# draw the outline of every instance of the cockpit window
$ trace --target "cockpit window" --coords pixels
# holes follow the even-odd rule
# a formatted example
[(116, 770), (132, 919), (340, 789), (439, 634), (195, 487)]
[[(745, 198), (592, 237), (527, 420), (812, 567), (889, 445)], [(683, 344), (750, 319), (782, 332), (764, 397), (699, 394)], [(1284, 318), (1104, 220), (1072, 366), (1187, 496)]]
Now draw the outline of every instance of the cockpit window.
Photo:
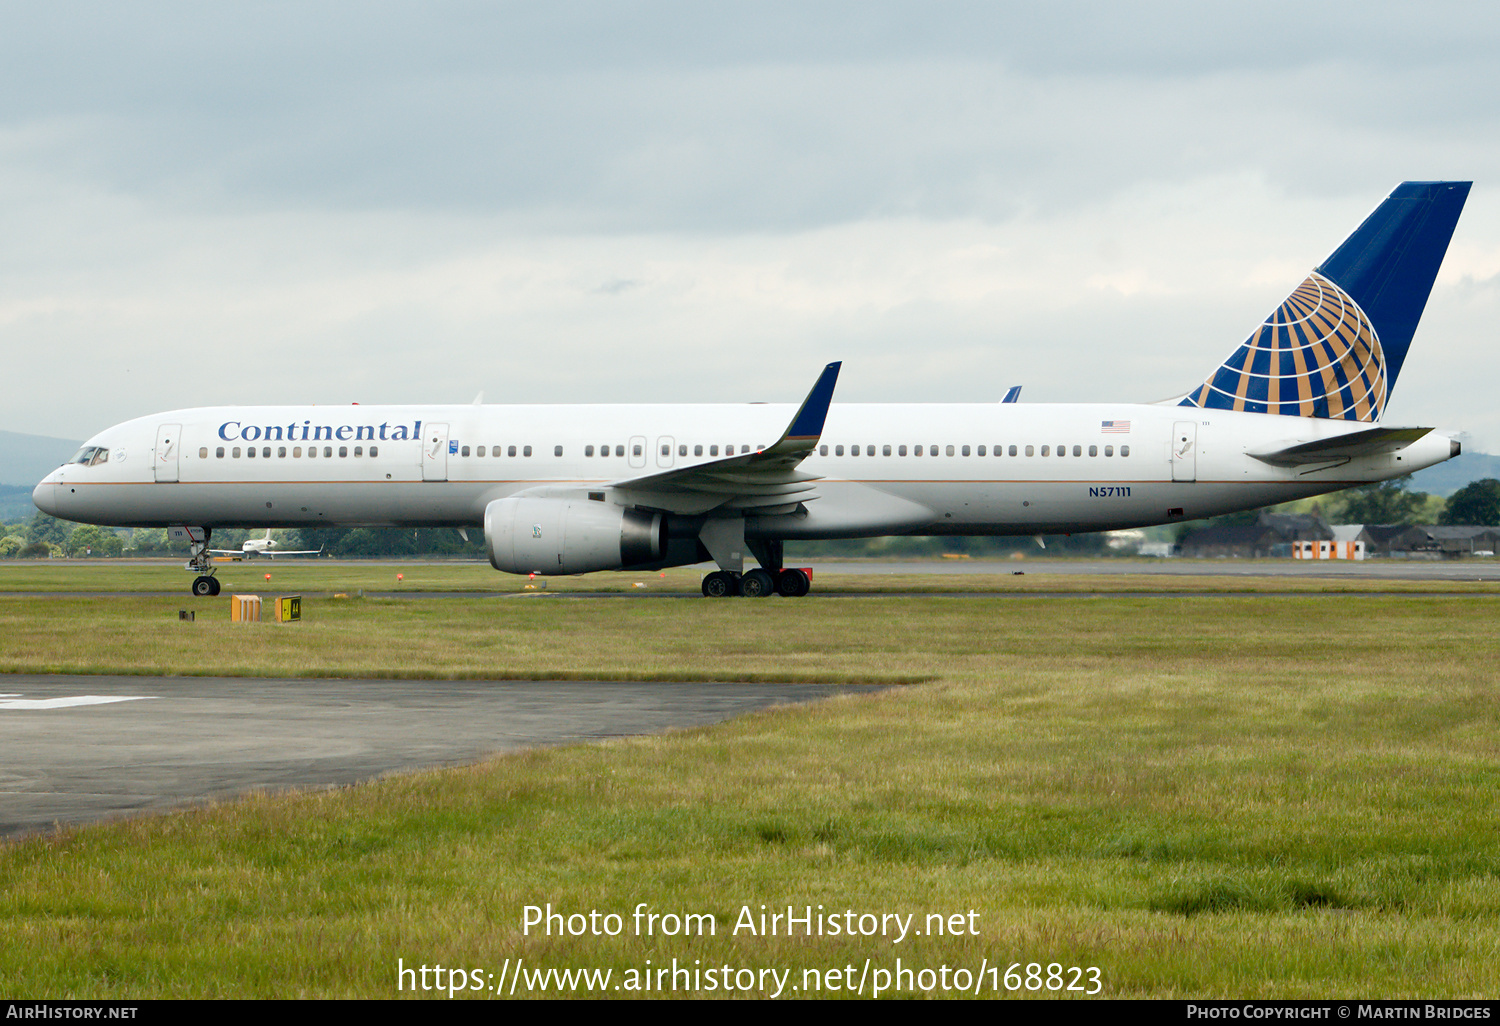
[(105, 463), (108, 461), (109, 451), (106, 447), (99, 447), (89, 464), (91, 466)]
[(76, 464), (89, 465), (99, 450), (98, 447), (89, 446), (82, 449), (68, 462)]

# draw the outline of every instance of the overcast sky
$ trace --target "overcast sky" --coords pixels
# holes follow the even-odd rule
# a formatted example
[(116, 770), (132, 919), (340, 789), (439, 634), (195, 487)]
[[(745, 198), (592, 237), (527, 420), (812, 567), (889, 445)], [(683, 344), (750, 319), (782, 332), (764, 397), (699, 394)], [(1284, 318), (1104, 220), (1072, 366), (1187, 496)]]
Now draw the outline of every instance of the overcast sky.
[(826, 361), (843, 359), (840, 401), (995, 401), (1014, 383), (1029, 401), (1156, 400), (1193, 388), (1404, 178), (1476, 181), (1386, 419), (1470, 431), (1472, 448), (1500, 450), (1500, 352), (1500, 9), (1487, 4), (1253, 3), (1236, 13), (1200, 3), (562, 3), (39, 4), (0, 2), (0, 429), (78, 439), (135, 415), (211, 403), (491, 401), (799, 401)]

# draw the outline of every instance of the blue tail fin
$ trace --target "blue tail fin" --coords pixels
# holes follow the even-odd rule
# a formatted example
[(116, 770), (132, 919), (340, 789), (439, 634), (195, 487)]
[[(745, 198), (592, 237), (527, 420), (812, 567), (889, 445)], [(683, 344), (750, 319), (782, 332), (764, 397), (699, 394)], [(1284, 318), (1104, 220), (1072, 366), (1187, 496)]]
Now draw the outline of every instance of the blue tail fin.
[(1328, 259), (1315, 269), (1303, 283), (1210, 378), (1178, 403), (1185, 406), (1371, 422), (1379, 420), (1401, 367), (1470, 188), (1469, 182), (1409, 182), (1401, 184)]

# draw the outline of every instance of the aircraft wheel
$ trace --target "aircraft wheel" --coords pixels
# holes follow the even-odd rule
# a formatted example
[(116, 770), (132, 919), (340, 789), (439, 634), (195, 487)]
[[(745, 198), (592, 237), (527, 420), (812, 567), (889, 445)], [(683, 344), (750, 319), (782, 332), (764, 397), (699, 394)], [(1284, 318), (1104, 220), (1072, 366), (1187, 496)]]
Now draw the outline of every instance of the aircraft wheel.
[(210, 596), (218, 596), (221, 591), (221, 583), (217, 577), (208, 577), (211, 587)]
[(770, 573), (763, 569), (757, 569), (744, 574), (741, 580), (741, 594), (747, 597), (767, 597), (775, 592), (775, 582)]
[(733, 596), (739, 593), (738, 583), (733, 574), (723, 571), (716, 571), (706, 576), (702, 583), (702, 592), (705, 597), (715, 598)]
[(217, 583), (214, 578), (207, 576), (199, 576), (194, 581), (192, 585), (192, 593), (198, 597), (207, 597), (215, 594), (216, 589), (213, 587)]
[(807, 576), (802, 570), (789, 568), (781, 571), (776, 578), (776, 589), (779, 594), (785, 597), (801, 597), (807, 595), (810, 589), (810, 582)]

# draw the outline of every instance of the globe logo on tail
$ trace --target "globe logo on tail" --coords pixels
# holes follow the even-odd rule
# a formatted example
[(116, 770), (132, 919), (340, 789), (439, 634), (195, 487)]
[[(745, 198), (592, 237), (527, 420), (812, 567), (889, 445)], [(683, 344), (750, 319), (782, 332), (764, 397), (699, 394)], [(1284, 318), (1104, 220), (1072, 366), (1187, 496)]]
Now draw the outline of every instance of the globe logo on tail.
[(1179, 403), (1184, 406), (1370, 422), (1378, 421), (1385, 405), (1388, 387), (1385, 358), (1378, 335), (1366, 314), (1352, 298), (1332, 280), (1314, 271), (1213, 375)]

